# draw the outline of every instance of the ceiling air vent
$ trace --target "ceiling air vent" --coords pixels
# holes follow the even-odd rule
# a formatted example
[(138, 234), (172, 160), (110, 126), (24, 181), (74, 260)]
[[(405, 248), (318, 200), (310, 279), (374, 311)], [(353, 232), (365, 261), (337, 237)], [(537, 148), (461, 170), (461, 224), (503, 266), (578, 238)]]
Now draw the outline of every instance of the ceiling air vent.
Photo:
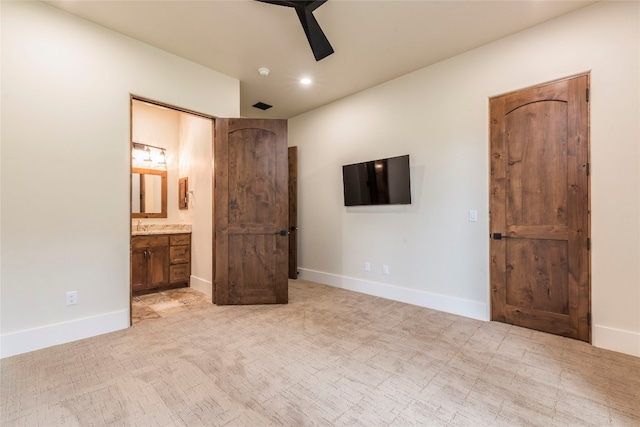
[(257, 102), (257, 103), (252, 106), (254, 107), (262, 110), (266, 110), (272, 108), (272, 105), (267, 104), (262, 102)]

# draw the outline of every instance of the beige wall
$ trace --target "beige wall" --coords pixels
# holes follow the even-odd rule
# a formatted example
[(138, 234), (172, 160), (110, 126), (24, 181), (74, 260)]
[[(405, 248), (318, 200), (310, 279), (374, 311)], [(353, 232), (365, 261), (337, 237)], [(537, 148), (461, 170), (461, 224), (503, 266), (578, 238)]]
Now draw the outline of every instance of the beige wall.
[(187, 211), (182, 211), (181, 220), (192, 225), (191, 282), (191, 287), (211, 296), (213, 280), (213, 258), (212, 209), (212, 134), (213, 120), (182, 113), (180, 117), (180, 158), (179, 163), (180, 177), (188, 177), (189, 199), (189, 206)]
[[(129, 320), (130, 146), (130, 119), (129, 96), (133, 94), (213, 116), (239, 117), (239, 81), (36, 2), (1, 2), (1, 88), (2, 94), (1, 135), (0, 276), (0, 355), (5, 356), (128, 327)], [(78, 305), (65, 306), (65, 292), (78, 291)]]
[[(481, 319), (489, 318), (488, 135), (488, 98), (508, 92), (580, 73), (591, 72), (592, 309), (594, 345), (640, 356), (640, 128), (640, 78), (640, 5), (636, 2), (603, 2), (468, 52), (289, 120), (289, 144), (299, 146), (299, 266), (304, 277), (339, 286)], [(343, 207), (341, 165), (350, 163), (410, 153), (413, 203), (409, 206), (347, 208)], [(468, 222), (469, 209), (478, 209), (478, 222)], [(365, 262), (373, 264), (371, 273), (362, 269)], [(389, 264), (389, 275), (382, 274), (382, 264)]]

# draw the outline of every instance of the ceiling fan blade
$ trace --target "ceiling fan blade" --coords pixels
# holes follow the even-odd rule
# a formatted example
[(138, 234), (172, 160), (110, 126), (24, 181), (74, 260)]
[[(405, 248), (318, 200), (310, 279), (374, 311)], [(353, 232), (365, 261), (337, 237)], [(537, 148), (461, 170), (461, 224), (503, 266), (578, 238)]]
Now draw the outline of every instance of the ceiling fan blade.
[(300, 3), (299, 5), (298, 2), (285, 0), (256, 0), (256, 1), (264, 3), (272, 4), (277, 5), (288, 7), (292, 7), (295, 8), (300, 7)]
[[(320, 27), (310, 8), (305, 8), (303, 9), (296, 7), (296, 11), (307, 38), (317, 62), (332, 54), (334, 51), (326, 36)], [(325, 3), (324, 2), (311, 2), (314, 3)]]
[(326, 2), (328, 0), (313, 0), (309, 1), (306, 1), (305, 4), (304, 8), (310, 11), (313, 11)]
[(326, 2), (328, 0), (257, 0), (255, 1), (266, 3), (278, 5), (282, 6), (306, 9), (313, 11)]
[(334, 53), (333, 49), (327, 38), (318, 23), (312, 12), (328, 0), (255, 0), (260, 2), (294, 8), (298, 16), (315, 58), (317, 62)]

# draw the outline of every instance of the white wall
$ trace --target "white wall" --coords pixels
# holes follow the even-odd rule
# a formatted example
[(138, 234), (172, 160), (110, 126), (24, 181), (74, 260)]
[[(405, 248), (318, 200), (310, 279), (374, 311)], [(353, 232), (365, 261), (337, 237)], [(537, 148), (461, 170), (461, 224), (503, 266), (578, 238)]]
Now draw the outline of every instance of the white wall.
[[(289, 144), (299, 146), (299, 261), (301, 277), (481, 319), (489, 319), (489, 275), (488, 180), (489, 174), (488, 99), (493, 96), (580, 73), (591, 72), (592, 317), (594, 324), (593, 345), (640, 356), (640, 169), (639, 4), (635, 2), (603, 2), (386, 83), (290, 120), (289, 125)], [(341, 165), (403, 154), (411, 154), (413, 204), (409, 206), (347, 208), (343, 207)], [(468, 210), (478, 209), (478, 223), (468, 222)], [(390, 275), (382, 275), (381, 264), (389, 265)], [(363, 271), (364, 261), (372, 263), (372, 272)]]
[(189, 201), (188, 210), (184, 216), (185, 222), (192, 225), (191, 278), (190, 283), (191, 287), (212, 297), (213, 271), (212, 195), (212, 146), (213, 120), (182, 113), (180, 117), (180, 159), (179, 163), (180, 177), (188, 177)]
[[(37, 2), (2, 2), (1, 6), (1, 150), (1, 192), (0, 233), (1, 237), (0, 306), (1, 356), (6, 356), (128, 327), (129, 321), (129, 277), (130, 189), (129, 96), (133, 94), (213, 116), (239, 117), (239, 81), (223, 75)], [(78, 290), (78, 305), (65, 306), (65, 291)]]

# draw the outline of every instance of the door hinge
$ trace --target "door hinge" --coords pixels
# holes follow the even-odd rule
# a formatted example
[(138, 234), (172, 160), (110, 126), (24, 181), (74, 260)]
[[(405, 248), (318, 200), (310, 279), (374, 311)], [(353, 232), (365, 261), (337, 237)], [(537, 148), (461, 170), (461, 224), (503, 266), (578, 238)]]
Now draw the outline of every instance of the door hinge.
[(587, 314), (587, 322), (588, 326), (591, 326), (591, 314), (589, 311)]
[(590, 164), (588, 161), (585, 166), (585, 171), (587, 176), (590, 176)]
[(590, 250), (591, 248), (591, 242), (590, 238), (587, 238), (586, 240), (586, 244), (587, 250)]
[(586, 88), (586, 102), (589, 102), (589, 94), (590, 96), (589, 88)]

